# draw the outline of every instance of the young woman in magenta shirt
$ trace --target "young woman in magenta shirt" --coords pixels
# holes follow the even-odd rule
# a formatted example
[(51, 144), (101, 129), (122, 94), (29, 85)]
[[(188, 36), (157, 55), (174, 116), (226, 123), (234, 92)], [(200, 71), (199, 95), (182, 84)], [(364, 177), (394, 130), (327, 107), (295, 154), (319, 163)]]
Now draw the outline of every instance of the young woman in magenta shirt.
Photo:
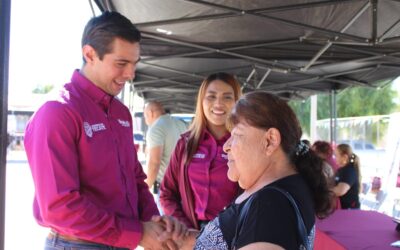
[(195, 117), (188, 131), (181, 136), (171, 157), (170, 162), (160, 188), (160, 202), (166, 215), (172, 215), (191, 228), (198, 229), (209, 221), (216, 217), (218, 213), (236, 197), (239, 189), (238, 185), (227, 178), (227, 156), (223, 149), (224, 144), (230, 136), (225, 124), (228, 115), (241, 94), (240, 84), (232, 75), (225, 73), (217, 73), (209, 76), (202, 82), (198, 93)]

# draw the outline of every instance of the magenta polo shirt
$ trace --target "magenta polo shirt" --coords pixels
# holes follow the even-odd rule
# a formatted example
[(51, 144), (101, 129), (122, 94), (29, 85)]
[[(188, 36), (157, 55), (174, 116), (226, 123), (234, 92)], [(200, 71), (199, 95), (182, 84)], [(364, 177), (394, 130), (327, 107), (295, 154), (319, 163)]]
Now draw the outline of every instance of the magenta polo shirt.
[(34, 115), (26, 128), (24, 143), (35, 186), (34, 215), (38, 223), (44, 226), (52, 228), (60, 233), (86, 240), (114, 246), (135, 249), (142, 237), (142, 227), (140, 221), (149, 221), (152, 215), (158, 214), (157, 208), (147, 186), (144, 181), (146, 177), (138, 160), (133, 141), (132, 117), (128, 109), (117, 99), (105, 93), (76, 70), (73, 75), (70, 83), (66, 84), (58, 100), (45, 103)]
[[(166, 215), (173, 215), (190, 227), (198, 227), (197, 223), (192, 220), (213, 220), (224, 207), (231, 203), (238, 193), (239, 188), (237, 183), (230, 181), (227, 176), (228, 167), (227, 164), (227, 155), (223, 151), (223, 145), (229, 137), (229, 133), (218, 141), (205, 129), (200, 139), (198, 149), (189, 164), (187, 172), (189, 186), (194, 199), (187, 196), (186, 188), (184, 182), (183, 159), (182, 155), (185, 153), (186, 141), (189, 133), (184, 134), (178, 142), (174, 151), (171, 157), (169, 165), (161, 185), (160, 202)], [(195, 218), (192, 218), (188, 202), (193, 202), (193, 213)]]
[(228, 167), (227, 166), (227, 155), (223, 150), (223, 145), (230, 136), (229, 132), (222, 139), (216, 140), (206, 129), (200, 141), (198, 149), (193, 156), (188, 168), (188, 174), (191, 187), (194, 195), (195, 213), (198, 220), (211, 220), (215, 218), (217, 214), (223, 210), (225, 206), (231, 203), (233, 199), (237, 194), (237, 184), (229, 180), (227, 176)]

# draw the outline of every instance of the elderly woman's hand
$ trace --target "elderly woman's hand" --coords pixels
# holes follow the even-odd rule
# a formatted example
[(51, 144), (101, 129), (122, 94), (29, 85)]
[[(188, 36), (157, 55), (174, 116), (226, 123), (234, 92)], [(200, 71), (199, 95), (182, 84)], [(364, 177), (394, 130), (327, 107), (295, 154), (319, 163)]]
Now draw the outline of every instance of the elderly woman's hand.
[(176, 242), (180, 250), (191, 250), (194, 248), (197, 236), (199, 235), (199, 231), (194, 229), (189, 229), (186, 234), (183, 240), (181, 241)]

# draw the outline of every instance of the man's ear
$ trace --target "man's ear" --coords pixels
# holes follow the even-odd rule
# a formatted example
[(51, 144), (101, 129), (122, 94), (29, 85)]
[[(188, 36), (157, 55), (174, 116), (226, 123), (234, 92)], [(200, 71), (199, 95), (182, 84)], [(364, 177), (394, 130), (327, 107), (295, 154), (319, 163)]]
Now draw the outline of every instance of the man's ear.
[(266, 151), (267, 155), (271, 155), (277, 149), (281, 143), (281, 136), (279, 130), (278, 130), (275, 128), (269, 128), (265, 133), (264, 138)]
[(97, 54), (93, 47), (89, 45), (84, 45), (82, 49), (82, 52), (84, 59), (85, 57), (86, 63), (92, 63), (97, 55)]
[(154, 111), (151, 109), (149, 109), (149, 116), (152, 118), (154, 118), (155, 114), (154, 116)]

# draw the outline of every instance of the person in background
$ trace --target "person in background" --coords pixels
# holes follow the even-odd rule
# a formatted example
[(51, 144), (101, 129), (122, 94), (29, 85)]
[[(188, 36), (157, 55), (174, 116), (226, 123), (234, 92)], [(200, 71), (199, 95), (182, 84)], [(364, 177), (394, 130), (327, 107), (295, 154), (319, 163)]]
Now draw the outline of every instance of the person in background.
[(157, 194), (158, 198), (156, 200), (160, 213), (163, 213), (160, 204), (159, 206), (159, 187), (164, 175), (172, 153), (181, 134), (185, 132), (187, 129), (185, 122), (179, 119), (174, 118), (167, 114), (166, 113), (161, 103), (153, 101), (146, 104), (144, 111), (145, 122), (149, 127), (146, 135), (147, 157), (147, 177), (146, 182), (150, 188), (153, 187), (153, 193)]
[[(228, 178), (233, 181), (238, 182), (244, 192), (200, 232), (191, 230), (185, 240), (179, 244), (182, 249), (255, 249), (259, 250), (268, 249), (312, 249), (315, 235), (315, 215), (321, 218), (328, 216), (333, 210), (333, 195), (329, 188), (322, 170), (322, 161), (307, 145), (300, 141), (302, 131), (295, 114), (285, 101), (267, 92), (258, 91), (245, 94), (237, 103), (228, 119), (228, 124), (231, 129), (231, 136), (224, 146), (224, 150), (228, 155)], [(295, 207), (299, 209), (297, 213)]]
[(333, 156), (333, 150), (329, 142), (319, 140), (314, 142), (311, 148), (323, 161), (324, 165), (324, 173), (328, 180), (332, 180), (333, 181), (335, 173), (334, 172), (334, 167), (328, 162), (334, 161)]
[(335, 180), (336, 186), (332, 189), (336, 196), (340, 198), (341, 209), (359, 209), (360, 205), (359, 196), (361, 179), (360, 166), (360, 161), (358, 156), (354, 154), (350, 145), (346, 144), (340, 144), (336, 147), (335, 154), (336, 160), (338, 164), (339, 168), (336, 174)]
[(226, 119), (235, 103), (241, 95), (240, 83), (232, 75), (225, 73), (216, 73), (207, 77), (202, 83), (198, 92), (195, 116), (188, 132), (181, 136), (172, 155), (169, 165), (161, 185), (160, 202), (165, 214), (176, 217), (190, 228), (199, 229), (214, 217), (237, 196), (239, 190), (238, 185), (227, 178), (226, 173), (228, 169), (227, 162), (227, 156), (223, 151), (223, 145), (230, 135), (225, 125)]
[(167, 234), (163, 239), (180, 238), (186, 233), (185, 226), (172, 218), (152, 217), (159, 214), (156, 205), (145, 181), (146, 177), (139, 162), (133, 145), (132, 118), (129, 109), (116, 98), (126, 83), (134, 78), (137, 64), (140, 58), (139, 42), (141, 34), (127, 18), (116, 12), (107, 12), (88, 21), (82, 39), (82, 53), (84, 62), (82, 68), (74, 71), (70, 82), (65, 85), (57, 100), (47, 102), (34, 114), (26, 128), (24, 141), (29, 164), (31, 169), (35, 189), (34, 206), (34, 216), (39, 225), (52, 228), (46, 240), (46, 249), (134, 249), (139, 245), (149, 249), (164, 249), (168, 247), (158, 237)]

